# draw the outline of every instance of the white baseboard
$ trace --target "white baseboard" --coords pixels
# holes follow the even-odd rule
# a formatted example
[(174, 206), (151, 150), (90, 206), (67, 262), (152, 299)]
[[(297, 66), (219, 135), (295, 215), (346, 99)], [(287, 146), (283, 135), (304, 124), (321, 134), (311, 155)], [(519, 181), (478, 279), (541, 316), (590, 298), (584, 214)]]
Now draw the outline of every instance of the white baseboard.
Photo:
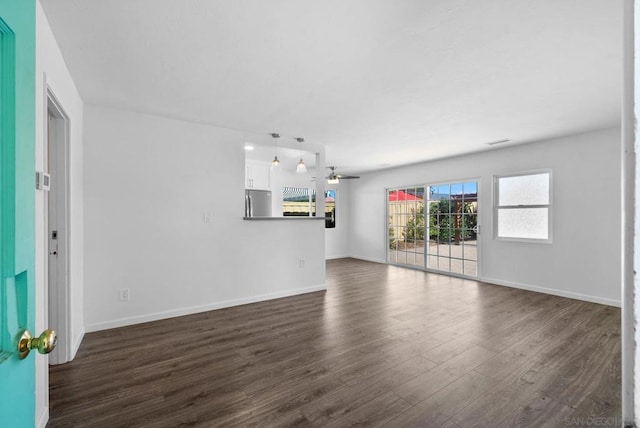
[(47, 405), (43, 410), (39, 417), (37, 419), (35, 426), (37, 428), (45, 428), (48, 422), (49, 418), (49, 408)]
[(330, 255), (325, 257), (325, 260), (331, 260), (344, 258), (348, 258), (351, 256), (347, 255)]
[(621, 307), (621, 302), (617, 300), (605, 298), (555, 289), (536, 286), (495, 279), (491, 278), (480, 277), (476, 280), (486, 283), (509, 287), (547, 294), (574, 299), (617, 307)]
[(385, 259), (370, 258), (368, 257), (351, 255), (350, 256), (346, 256), (348, 257), (360, 260), (377, 263), (385, 264), (387, 263)]
[(326, 290), (326, 284), (299, 289), (281, 291), (261, 295), (200, 305), (141, 315), (96, 323), (86, 325), (86, 332), (92, 332), (131, 325), (192, 314), (230, 307), (259, 302), (291, 296)]
[[(478, 277), (477, 280), (488, 283), (503, 286), (521, 289), (568, 298), (617, 307), (621, 307), (621, 301), (612, 299), (578, 293), (555, 289), (536, 286), (484, 277)], [(347, 257), (372, 262), (385, 264), (387, 260), (383, 260), (360, 256), (351, 255)]]

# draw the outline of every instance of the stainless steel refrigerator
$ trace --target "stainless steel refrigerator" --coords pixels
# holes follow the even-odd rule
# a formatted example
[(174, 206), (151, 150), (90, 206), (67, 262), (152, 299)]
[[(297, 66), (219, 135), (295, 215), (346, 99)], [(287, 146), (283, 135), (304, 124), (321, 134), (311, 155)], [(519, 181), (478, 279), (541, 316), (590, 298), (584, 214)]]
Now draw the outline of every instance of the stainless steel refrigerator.
[(245, 217), (270, 217), (272, 214), (272, 192), (265, 190), (245, 190)]

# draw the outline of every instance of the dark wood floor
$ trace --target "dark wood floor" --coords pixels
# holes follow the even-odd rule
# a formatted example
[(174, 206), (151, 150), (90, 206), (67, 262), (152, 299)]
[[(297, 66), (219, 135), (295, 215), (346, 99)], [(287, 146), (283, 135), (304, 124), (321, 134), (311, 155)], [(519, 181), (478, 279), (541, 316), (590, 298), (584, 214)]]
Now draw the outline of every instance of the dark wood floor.
[(51, 368), (50, 427), (82, 427), (347, 426), (503, 427), (585, 426), (596, 417), (603, 427), (621, 425), (621, 369), (620, 312), (617, 308), (345, 258), (327, 263), (327, 291), (88, 334), (73, 362)]

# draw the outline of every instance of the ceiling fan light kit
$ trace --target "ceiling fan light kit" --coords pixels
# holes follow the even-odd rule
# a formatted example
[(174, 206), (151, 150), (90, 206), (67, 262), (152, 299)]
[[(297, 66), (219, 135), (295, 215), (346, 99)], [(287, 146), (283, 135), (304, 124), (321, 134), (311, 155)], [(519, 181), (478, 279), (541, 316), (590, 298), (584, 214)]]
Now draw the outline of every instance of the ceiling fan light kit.
[(334, 166), (330, 166), (326, 168), (328, 168), (331, 170), (330, 174), (326, 177), (328, 185), (329, 184), (339, 184), (340, 180), (343, 179), (357, 179), (361, 177), (357, 176), (353, 176), (338, 174), (337, 175), (335, 171), (336, 167)]

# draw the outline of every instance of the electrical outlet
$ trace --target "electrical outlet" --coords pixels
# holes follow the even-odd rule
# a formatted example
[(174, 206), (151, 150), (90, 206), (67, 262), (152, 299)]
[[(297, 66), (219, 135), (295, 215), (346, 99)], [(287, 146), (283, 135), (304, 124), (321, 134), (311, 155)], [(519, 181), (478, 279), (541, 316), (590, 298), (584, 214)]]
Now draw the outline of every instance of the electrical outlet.
[(213, 216), (213, 212), (209, 211), (205, 211), (203, 214), (203, 222), (206, 223), (211, 223), (212, 221)]
[(299, 262), (299, 266), (300, 268), (304, 268), (305, 266), (305, 261), (304, 259), (300, 259)]
[(130, 290), (128, 289), (120, 289), (119, 292), (119, 300), (122, 301), (129, 301), (130, 295)]

